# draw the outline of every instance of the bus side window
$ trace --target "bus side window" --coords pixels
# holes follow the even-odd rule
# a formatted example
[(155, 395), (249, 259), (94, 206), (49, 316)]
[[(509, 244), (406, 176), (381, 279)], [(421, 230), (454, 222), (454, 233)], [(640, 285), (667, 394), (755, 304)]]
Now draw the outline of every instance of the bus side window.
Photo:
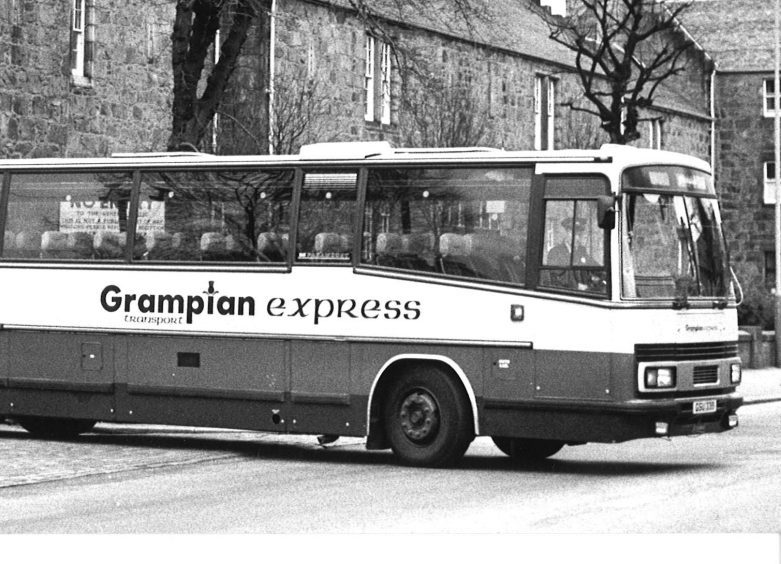
[(363, 229), (364, 235), (361, 260), (362, 264), (465, 278), (471, 278), (520, 285), (525, 284), (526, 232), (528, 224), (531, 168), (452, 168), (378, 169), (369, 171)]
[(357, 189), (357, 173), (353, 171), (336, 171), (324, 173), (309, 172), (305, 174), (302, 192), (298, 222), (296, 261), (306, 263), (350, 263), (352, 254), (354, 221)]
[[(123, 260), (128, 223), (128, 208), (133, 178), (129, 172), (98, 172), (56, 173), (14, 173), (11, 178), (2, 254), (3, 259), (35, 259), (47, 261), (78, 260)], [(115, 248), (111, 253), (103, 253), (102, 241), (114, 240)]]
[(293, 169), (278, 169), (262, 170), (250, 168), (184, 172), (183, 171), (143, 173), (136, 228), (136, 240), (144, 243), (143, 259), (152, 261), (175, 262), (195, 262), (284, 263), (287, 259), (287, 245), (290, 221), (289, 213), (294, 175)]
[(596, 293), (606, 293), (606, 272), (604, 264), (604, 231), (597, 225), (596, 200), (547, 200), (545, 206), (542, 263), (540, 270), (540, 286)]

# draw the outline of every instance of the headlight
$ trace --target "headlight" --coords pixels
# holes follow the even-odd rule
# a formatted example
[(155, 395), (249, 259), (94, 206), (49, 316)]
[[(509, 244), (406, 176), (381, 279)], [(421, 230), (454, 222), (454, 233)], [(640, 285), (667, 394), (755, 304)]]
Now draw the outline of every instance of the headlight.
[(648, 367), (645, 371), (645, 384), (646, 388), (673, 388), (676, 384), (676, 371), (675, 367)]
[(742, 370), (740, 364), (732, 364), (730, 367), (730, 380), (732, 384), (740, 384), (742, 377)]

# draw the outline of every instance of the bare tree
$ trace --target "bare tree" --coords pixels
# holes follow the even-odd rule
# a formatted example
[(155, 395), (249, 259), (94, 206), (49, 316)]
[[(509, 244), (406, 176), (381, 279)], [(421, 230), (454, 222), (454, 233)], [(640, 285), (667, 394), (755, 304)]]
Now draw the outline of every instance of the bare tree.
[[(172, 37), (172, 65), (174, 85), (172, 130), (167, 145), (169, 150), (175, 150), (185, 147), (197, 148), (211, 125), (212, 119), (219, 106), (234, 70), (251, 25), (260, 12), (266, 9), (265, 2), (258, 0), (177, 0)], [(223, 25), (227, 26), (227, 33), (219, 48), (220, 52), (218, 62), (211, 67), (200, 94), (201, 83), (209, 54), (214, 47), (217, 32)]]
[(292, 154), (297, 152), (303, 143), (307, 143), (332, 140), (333, 136), (328, 135), (326, 125), (328, 102), (323, 94), (324, 90), (318, 78), (307, 78), (302, 71), (297, 79), (284, 81), (277, 85), (272, 110), (271, 144), (274, 154)]
[(419, 78), (414, 81), (416, 86), (408, 89), (408, 93), (402, 101), (402, 123), (405, 134), (405, 145), (413, 147), (462, 147), (479, 145), (484, 142), (489, 132), (488, 110), (475, 88), (471, 85), (450, 85), (446, 79), (432, 78), (423, 79)]
[[(167, 145), (169, 150), (200, 147), (205, 135), (209, 132), (213, 116), (218, 113), (251, 27), (270, 10), (270, 0), (176, 0), (176, 10), (172, 38), (172, 67), (174, 80), (172, 129)], [(422, 11), (451, 24), (470, 29), (473, 22), (485, 12), (485, 0), (382, 0), (349, 0), (349, 5), (363, 22), (369, 32), (389, 43), (400, 67), (405, 63), (405, 50), (391, 33), (388, 18), (400, 18)], [(209, 64), (209, 55), (214, 52), (217, 30), (222, 30), (223, 39), (220, 44), (218, 62)], [(272, 143), (280, 143), (283, 150), (296, 144), (296, 139), (282, 139), (276, 131)], [(291, 134), (302, 124), (287, 122), (284, 137)], [(312, 100), (299, 99), (294, 105), (301, 107), (312, 107)], [(301, 87), (295, 95), (312, 97), (314, 92)], [(282, 113), (283, 120), (290, 115), (285, 108), (271, 109)]]
[(570, 3), (571, 13), (566, 17), (548, 16), (552, 39), (575, 53), (575, 63), (584, 94), (593, 107), (582, 107), (573, 102), (572, 109), (590, 113), (598, 117), (613, 143), (625, 144), (640, 138), (638, 127), (641, 109), (652, 106), (658, 88), (662, 83), (683, 72), (694, 43), (680, 28), (679, 18), (689, 6), (690, 2), (668, 2), (664, 0), (578, 0)]

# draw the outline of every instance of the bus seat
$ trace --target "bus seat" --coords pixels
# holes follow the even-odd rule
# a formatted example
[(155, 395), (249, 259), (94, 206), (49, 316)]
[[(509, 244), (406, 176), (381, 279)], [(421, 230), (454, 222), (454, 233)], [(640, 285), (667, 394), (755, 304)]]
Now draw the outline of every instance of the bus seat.
[(96, 258), (107, 260), (123, 258), (126, 241), (126, 234), (110, 231), (99, 231), (94, 234), (93, 244)]
[(253, 261), (255, 260), (255, 253), (249, 238), (242, 234), (229, 234), (225, 236), (226, 256), (226, 260), (246, 262)]
[(41, 241), (41, 258), (71, 258), (71, 254), (68, 247), (68, 233), (57, 231), (46, 231), (42, 234)]
[(315, 236), (314, 245), (315, 254), (322, 257), (343, 258), (348, 258), (348, 251), (345, 247), (345, 241), (339, 233), (319, 233)]
[(347, 234), (340, 234), (342, 245), (343, 252), (351, 253), (353, 246), (353, 233)]
[(402, 244), (401, 251), (398, 260), (399, 267), (413, 270), (426, 271), (434, 271), (434, 249), (435, 237), (432, 232), (418, 232), (401, 235)]
[(147, 255), (149, 260), (166, 260), (172, 258), (173, 250), (173, 236), (165, 231), (156, 230), (146, 233), (146, 243)]
[(172, 235), (171, 245), (172, 243), (172, 253), (175, 260), (186, 261), (194, 261), (200, 258), (199, 242), (193, 234), (185, 232), (177, 232)]
[(71, 258), (80, 259), (88, 259), (93, 257), (93, 235), (87, 232), (70, 232), (68, 235), (68, 247), (71, 254)]
[(208, 232), (201, 235), (200, 244), (201, 260), (226, 260), (227, 254), (226, 238), (223, 234), (216, 232)]
[(376, 241), (376, 264), (381, 266), (398, 267), (399, 263), (398, 259), (402, 248), (402, 238), (399, 234), (393, 233), (378, 233)]
[(507, 243), (496, 231), (486, 231), (464, 235), (464, 240), (467, 254), (479, 277), (502, 281), (511, 281), (510, 274), (502, 264), (505, 260)]
[(287, 240), (278, 234), (273, 232), (263, 232), (258, 235), (257, 244), (257, 248), (259, 259), (263, 262), (285, 262), (287, 253)]
[(442, 273), (451, 275), (473, 277), (477, 276), (473, 266), (467, 256), (466, 243), (463, 235), (452, 233), (445, 233), (440, 236), (439, 244), (440, 266)]
[(15, 244), (16, 242), (16, 256), (24, 258), (39, 258), (41, 250), (41, 233), (34, 231), (22, 231), (17, 234)]

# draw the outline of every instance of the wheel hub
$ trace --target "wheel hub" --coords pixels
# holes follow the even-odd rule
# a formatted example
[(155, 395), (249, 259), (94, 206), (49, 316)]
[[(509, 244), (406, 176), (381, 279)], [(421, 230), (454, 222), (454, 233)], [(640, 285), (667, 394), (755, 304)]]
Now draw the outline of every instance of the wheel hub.
[(415, 391), (407, 396), (401, 405), (400, 422), (405, 435), (414, 442), (426, 442), (432, 440), (436, 435), (439, 425), (439, 412), (437, 404), (433, 397), (424, 391)]

